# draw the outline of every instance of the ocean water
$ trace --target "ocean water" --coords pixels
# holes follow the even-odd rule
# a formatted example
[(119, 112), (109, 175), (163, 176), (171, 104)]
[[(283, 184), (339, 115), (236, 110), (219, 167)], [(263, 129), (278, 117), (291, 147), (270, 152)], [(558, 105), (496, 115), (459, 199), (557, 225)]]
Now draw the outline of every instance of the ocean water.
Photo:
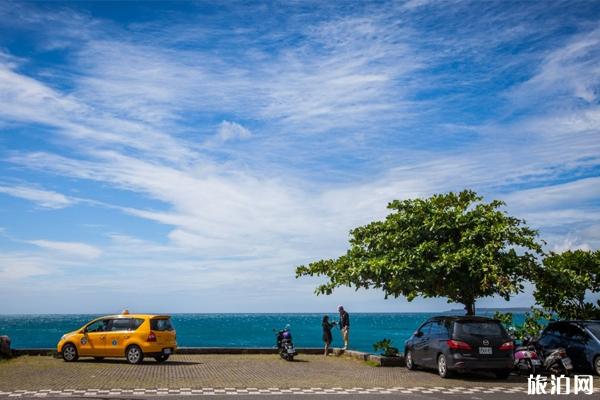
[[(306, 314), (172, 314), (172, 320), (176, 330), (178, 345), (182, 347), (272, 347), (276, 338), (273, 329), (282, 329), (286, 324), (290, 324), (294, 342), (297, 347), (319, 347), (323, 346), (321, 323), (323, 314), (308, 313)], [(53, 348), (64, 333), (75, 330), (100, 315), (70, 315), (0, 315), (0, 335), (7, 335), (11, 337), (13, 348)], [(373, 352), (372, 344), (384, 338), (390, 338), (394, 345), (401, 349), (404, 342), (424, 320), (436, 314), (430, 313), (350, 313), (350, 348), (362, 351)], [(343, 345), (339, 329), (334, 328), (332, 345), (339, 348)], [(337, 313), (329, 313), (331, 321), (339, 319)], [(522, 319), (522, 315), (515, 315), (516, 322)]]

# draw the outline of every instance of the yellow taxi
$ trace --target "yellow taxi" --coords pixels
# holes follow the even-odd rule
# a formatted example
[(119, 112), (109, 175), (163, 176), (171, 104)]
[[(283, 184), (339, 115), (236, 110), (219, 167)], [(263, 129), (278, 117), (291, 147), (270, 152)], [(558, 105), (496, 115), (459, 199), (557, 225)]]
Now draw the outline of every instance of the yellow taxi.
[(91, 321), (78, 330), (63, 335), (57, 345), (57, 350), (66, 363), (76, 361), (79, 357), (88, 356), (100, 360), (106, 357), (125, 357), (130, 364), (140, 364), (146, 356), (152, 357), (158, 362), (165, 362), (176, 349), (176, 332), (173, 327), (170, 316), (166, 315), (130, 314), (125, 311), (119, 315), (105, 316)]

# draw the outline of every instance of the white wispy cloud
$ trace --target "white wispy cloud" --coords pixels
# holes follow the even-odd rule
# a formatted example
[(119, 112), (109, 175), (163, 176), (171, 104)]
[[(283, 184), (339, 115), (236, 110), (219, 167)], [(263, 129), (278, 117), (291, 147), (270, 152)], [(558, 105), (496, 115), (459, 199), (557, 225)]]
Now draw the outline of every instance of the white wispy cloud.
[(583, 100), (587, 103), (594, 103), (598, 96), (597, 88), (600, 81), (600, 68), (597, 64), (597, 49), (600, 44), (600, 27), (592, 30), (575, 35), (563, 46), (551, 52), (544, 57), (534, 76), (525, 82), (509, 92), (512, 104), (530, 106), (545, 103), (545, 108), (567, 98), (570, 102)]
[(57, 192), (40, 189), (36, 187), (17, 185), (12, 186), (0, 186), (0, 192), (15, 197), (25, 199), (31, 201), (44, 208), (57, 209), (67, 207), (76, 203), (76, 200)]
[(33, 277), (46, 275), (50, 272), (47, 267), (47, 262), (41, 257), (32, 254), (13, 252), (3, 252), (0, 256), (0, 280), (5, 283), (11, 284), (15, 281), (21, 281)]
[(223, 142), (231, 140), (242, 139), (246, 139), (252, 136), (251, 132), (246, 128), (239, 124), (235, 122), (226, 121), (222, 121), (218, 128), (217, 136), (219, 140)]
[(88, 244), (77, 242), (68, 242), (48, 240), (41, 240), (30, 240), (28, 243), (42, 248), (57, 251), (72, 256), (87, 259), (93, 259), (97, 258), (102, 254), (101, 250), (94, 246)]

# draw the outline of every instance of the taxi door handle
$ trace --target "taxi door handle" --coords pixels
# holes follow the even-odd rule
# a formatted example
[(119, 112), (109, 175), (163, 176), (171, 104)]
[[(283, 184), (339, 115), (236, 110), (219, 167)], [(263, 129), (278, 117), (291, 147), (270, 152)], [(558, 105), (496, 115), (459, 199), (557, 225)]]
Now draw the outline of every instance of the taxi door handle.
[(101, 336), (100, 338), (101, 340), (105, 339), (105, 336)]
[(131, 337), (129, 336), (125, 336), (125, 339), (129, 339)]

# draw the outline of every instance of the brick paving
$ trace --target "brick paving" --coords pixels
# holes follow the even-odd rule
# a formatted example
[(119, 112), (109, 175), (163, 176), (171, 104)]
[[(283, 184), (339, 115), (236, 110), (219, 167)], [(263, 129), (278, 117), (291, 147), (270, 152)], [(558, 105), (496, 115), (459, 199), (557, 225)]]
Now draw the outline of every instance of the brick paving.
[[(175, 355), (167, 363), (159, 364), (152, 360), (146, 361), (141, 365), (130, 365), (120, 359), (110, 359), (99, 362), (94, 360), (84, 359), (74, 363), (66, 363), (62, 360), (44, 356), (24, 356), (0, 363), (0, 395), (34, 392), (38, 395), (58, 391), (63, 394), (72, 391), (113, 392), (139, 390), (147, 394), (184, 391), (209, 392), (219, 391), (256, 392), (289, 390), (303, 392), (309, 391), (326, 393), (333, 389), (355, 393), (372, 390), (383, 392), (419, 391), (424, 393), (449, 390), (480, 392), (519, 392), (527, 389), (526, 379), (515, 376), (504, 381), (482, 376), (470, 375), (448, 380), (440, 379), (435, 372), (423, 371), (409, 371), (401, 367), (373, 367), (361, 361), (345, 357), (327, 357), (312, 355), (300, 355), (296, 362), (286, 362), (273, 355)], [(600, 382), (597, 378), (593, 385), (600, 388)]]

